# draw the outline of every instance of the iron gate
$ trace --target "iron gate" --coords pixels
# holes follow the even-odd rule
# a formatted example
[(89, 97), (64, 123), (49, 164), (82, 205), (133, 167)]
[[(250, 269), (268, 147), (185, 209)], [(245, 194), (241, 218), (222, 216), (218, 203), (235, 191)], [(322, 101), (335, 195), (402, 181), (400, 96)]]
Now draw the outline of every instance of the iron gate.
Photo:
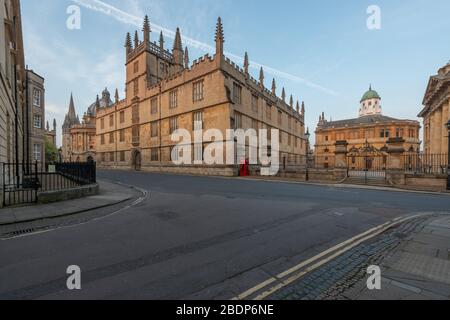
[(347, 156), (347, 161), (348, 177), (358, 179), (364, 180), (365, 184), (369, 180), (373, 179), (386, 180), (387, 156), (384, 152), (379, 150), (368, 144), (367, 140), (364, 147), (358, 149), (354, 148), (350, 150), (350, 152)]

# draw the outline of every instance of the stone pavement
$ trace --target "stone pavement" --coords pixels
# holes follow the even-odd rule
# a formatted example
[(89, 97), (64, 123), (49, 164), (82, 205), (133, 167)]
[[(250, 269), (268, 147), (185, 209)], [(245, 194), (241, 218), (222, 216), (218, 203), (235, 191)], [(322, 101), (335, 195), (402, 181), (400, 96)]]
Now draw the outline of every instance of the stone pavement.
[(99, 181), (100, 191), (98, 195), (86, 197), (78, 199), (48, 204), (6, 208), (0, 209), (0, 226), (10, 225), (18, 223), (30, 222), (43, 219), (53, 218), (67, 216), (98, 209), (119, 204), (131, 199), (136, 196), (136, 191), (129, 187), (104, 181)]
[[(410, 221), (352, 249), (319, 269), (307, 274), (297, 282), (268, 297), (272, 300), (392, 300), (411, 299), (428, 300), (432, 299), (439, 300), (450, 299), (450, 215), (435, 215), (426, 217), (421, 217)], [(381, 290), (368, 290), (367, 285), (367, 268), (372, 265), (378, 265), (381, 269)]]

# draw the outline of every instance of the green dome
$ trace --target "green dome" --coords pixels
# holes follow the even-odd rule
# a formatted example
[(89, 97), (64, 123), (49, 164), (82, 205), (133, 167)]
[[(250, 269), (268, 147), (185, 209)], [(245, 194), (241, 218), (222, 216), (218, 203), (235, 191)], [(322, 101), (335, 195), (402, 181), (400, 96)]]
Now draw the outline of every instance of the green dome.
[(366, 92), (363, 96), (361, 100), (361, 102), (372, 99), (381, 99), (381, 98), (377, 92), (375, 91), (370, 87), (369, 91)]

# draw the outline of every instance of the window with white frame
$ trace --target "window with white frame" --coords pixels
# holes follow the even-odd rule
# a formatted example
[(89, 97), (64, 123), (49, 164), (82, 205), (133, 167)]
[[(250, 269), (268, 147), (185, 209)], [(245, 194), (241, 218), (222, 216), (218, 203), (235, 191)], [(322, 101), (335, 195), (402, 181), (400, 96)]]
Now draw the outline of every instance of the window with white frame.
[(33, 118), (33, 122), (34, 128), (36, 128), (41, 129), (42, 127), (42, 117), (39, 115), (35, 114)]
[(34, 144), (33, 147), (33, 153), (34, 161), (41, 161), (42, 151), (42, 146), (39, 144)]
[(36, 107), (41, 107), (41, 91), (37, 89), (34, 89), (33, 92), (33, 105)]

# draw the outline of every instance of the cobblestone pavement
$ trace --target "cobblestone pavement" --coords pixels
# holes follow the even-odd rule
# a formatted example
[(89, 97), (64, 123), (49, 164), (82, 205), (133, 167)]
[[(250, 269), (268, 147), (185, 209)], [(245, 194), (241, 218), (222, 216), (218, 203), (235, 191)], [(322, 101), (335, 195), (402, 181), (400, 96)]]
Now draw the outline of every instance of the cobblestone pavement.
[(423, 229), (429, 220), (430, 216), (416, 218), (401, 225), (389, 230), (381, 235), (357, 246), (320, 268), (306, 275), (293, 284), (277, 292), (268, 298), (271, 300), (345, 300), (349, 299), (344, 293), (361, 283), (361, 281), (365, 282), (368, 276), (367, 272), (367, 268), (372, 265), (381, 265), (383, 261), (393, 250), (397, 248), (406, 237), (413, 232)]

